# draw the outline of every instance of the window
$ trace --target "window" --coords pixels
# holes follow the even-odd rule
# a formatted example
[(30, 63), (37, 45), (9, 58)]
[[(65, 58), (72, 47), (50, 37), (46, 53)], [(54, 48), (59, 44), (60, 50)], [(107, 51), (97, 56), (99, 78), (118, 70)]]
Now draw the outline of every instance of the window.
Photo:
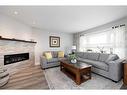
[(80, 37), (80, 43), (79, 43), (80, 45), (79, 50), (82, 51), (92, 50), (93, 52), (97, 52), (104, 51), (105, 53), (109, 53), (113, 52), (113, 53), (117, 54), (122, 57), (125, 57), (125, 53), (124, 55), (125, 51), (125, 27), (118, 27), (120, 28), (113, 29), (109, 29), (105, 31), (93, 33), (89, 33), (85, 34), (84, 35)]

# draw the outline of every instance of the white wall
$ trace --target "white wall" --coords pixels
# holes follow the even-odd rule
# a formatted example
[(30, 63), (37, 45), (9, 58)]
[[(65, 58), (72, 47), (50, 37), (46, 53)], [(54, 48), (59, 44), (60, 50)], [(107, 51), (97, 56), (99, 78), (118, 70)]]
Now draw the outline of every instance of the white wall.
[(20, 22), (14, 19), (2, 14), (0, 14), (0, 36), (8, 38), (15, 38), (25, 40), (30, 40), (31, 38), (31, 34), (32, 28), (31, 27)]
[[(7, 38), (13, 38), (25, 40), (29, 40), (34, 39), (37, 43), (35, 47), (35, 62), (36, 60), (35, 64), (39, 64), (40, 63), (40, 59), (39, 59), (41, 54), (42, 54), (43, 51), (52, 50), (62, 50), (66, 52), (66, 53), (71, 49), (72, 43), (72, 34), (56, 32), (50, 32), (42, 30), (35, 28), (30, 27), (30, 26), (25, 24), (10, 17), (2, 14), (0, 14), (0, 36)], [(50, 48), (49, 45), (49, 36), (52, 36), (50, 35), (55, 36), (59, 36), (61, 39), (61, 44), (60, 48)]]
[(124, 18), (111, 22), (97, 27), (90, 29), (80, 32), (79, 33), (79, 34), (83, 34), (88, 32), (92, 32), (101, 31), (102, 29), (102, 31), (108, 28), (112, 28), (110, 27), (122, 24), (125, 24), (127, 28), (127, 17), (124, 17)]
[[(87, 33), (93, 32), (102, 31), (106, 29), (108, 29), (114, 26), (120, 25), (121, 24), (125, 24), (126, 26), (126, 30), (125, 39), (127, 43), (127, 18), (127, 17), (124, 17), (124, 18), (111, 22), (97, 27), (90, 29), (77, 33), (76, 33), (72, 36), (75, 38), (72, 38), (76, 40), (73, 40), (73, 44), (76, 45), (80, 46), (79, 45), (79, 39), (80, 35)], [(126, 49), (125, 53), (127, 57), (127, 49)], [(127, 44), (125, 46), (127, 47)], [(119, 38), (118, 37), (118, 39), (119, 39)], [(79, 48), (78, 49), (79, 51)]]
[[(72, 34), (59, 32), (60, 33), (56, 32), (51, 32), (43, 30), (37, 28), (33, 28), (32, 31), (32, 37), (36, 42), (37, 40), (37, 43), (35, 47), (37, 47), (35, 49), (36, 53), (35, 51), (36, 59), (35, 57), (36, 61), (36, 64), (39, 64), (40, 57), (44, 51), (51, 51), (49, 50), (53, 51), (60, 50), (65, 51), (65, 53), (71, 52), (70, 51), (72, 46), (73, 36)], [(59, 36), (60, 38), (60, 47), (58, 48), (53, 48), (49, 47), (49, 36)]]

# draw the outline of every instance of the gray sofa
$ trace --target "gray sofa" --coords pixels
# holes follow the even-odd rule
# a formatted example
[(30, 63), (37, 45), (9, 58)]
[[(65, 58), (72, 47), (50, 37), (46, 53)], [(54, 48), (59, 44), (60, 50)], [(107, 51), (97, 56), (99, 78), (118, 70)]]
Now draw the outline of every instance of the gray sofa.
[[(42, 69), (51, 68), (49, 67), (59, 66), (59, 60), (64, 59), (65, 59), (66, 55), (64, 58), (58, 58), (58, 51), (47, 51), (43, 52), (43, 54), (40, 58), (41, 65)], [(47, 60), (45, 56), (45, 52), (51, 52), (52, 56), (52, 58), (53, 59)]]
[(124, 60), (120, 59), (119, 58), (116, 54), (110, 54), (96, 53), (80, 52), (76, 52), (77, 60), (87, 63), (92, 65), (92, 72), (93, 72), (108, 78), (116, 82), (120, 80), (122, 77), (123, 73), (122, 62)]

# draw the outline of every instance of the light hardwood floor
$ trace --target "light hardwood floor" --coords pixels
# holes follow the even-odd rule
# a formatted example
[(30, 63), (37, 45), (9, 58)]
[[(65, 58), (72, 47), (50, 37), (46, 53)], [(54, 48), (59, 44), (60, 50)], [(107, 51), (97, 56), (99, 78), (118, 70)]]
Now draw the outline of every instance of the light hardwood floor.
[(37, 66), (27, 66), (20, 69), (22, 70), (20, 70), (14, 74), (10, 76), (9, 82), (4, 86), (1, 88), (0, 89), (49, 89), (47, 82), (44, 75), (43, 71), (39, 65)]

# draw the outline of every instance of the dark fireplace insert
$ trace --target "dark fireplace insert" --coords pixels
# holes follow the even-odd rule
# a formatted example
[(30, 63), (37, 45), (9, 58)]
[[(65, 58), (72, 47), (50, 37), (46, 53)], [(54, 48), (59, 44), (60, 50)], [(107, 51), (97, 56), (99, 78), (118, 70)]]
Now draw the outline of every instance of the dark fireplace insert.
[(29, 60), (29, 53), (21, 53), (19, 54), (14, 54), (8, 55), (4, 55), (4, 65), (8, 65), (9, 64), (18, 62), (26, 60)]

